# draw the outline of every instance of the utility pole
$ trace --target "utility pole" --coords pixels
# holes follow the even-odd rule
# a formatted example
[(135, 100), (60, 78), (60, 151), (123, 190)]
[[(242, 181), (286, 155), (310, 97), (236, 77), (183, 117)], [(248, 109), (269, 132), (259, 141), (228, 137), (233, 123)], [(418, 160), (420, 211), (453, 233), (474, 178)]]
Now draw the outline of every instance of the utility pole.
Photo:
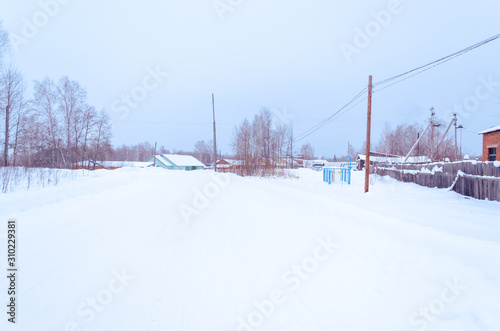
[[(450, 123), (447, 129), (442, 138), (438, 144), (437, 149), (436, 147), (436, 152), (438, 152), (439, 148), (445, 139), (449, 131), (449, 130), (454, 123), (455, 123), (455, 136), (456, 134), (456, 116), (455, 116)], [(456, 143), (456, 138), (455, 140), (455, 145)]]
[[(419, 149), (419, 144), (417, 143), (417, 155), (419, 158), (420, 154)], [(418, 131), (417, 136), (417, 142), (420, 140), (419, 137), (420, 139), (420, 134)]]
[[(463, 156), (462, 151), (462, 130), (460, 132), (460, 147), (459, 156), (461, 157)], [(458, 125), (457, 129), (464, 129), (465, 128), (461, 125)]]
[(154, 158), (154, 167), (156, 167), (156, 161), (157, 147), (157, 142), (155, 142)]
[(422, 135), (420, 135), (416, 142), (412, 147), (406, 156), (403, 163), (406, 163), (411, 154), (417, 145), (418, 146), (419, 146), (419, 142), (425, 134), (429, 128), (430, 127), (432, 126), (432, 122), (431, 124), (430, 122), (423, 132)]
[(458, 158), (458, 153), (457, 136), (457, 115), (458, 114), (454, 113), (454, 120), (455, 138), (455, 152), (454, 154), (455, 158), (455, 162)]
[(370, 148), (371, 126), (371, 118), (372, 96), (372, 75), (369, 76), (368, 95), (368, 99), (367, 120), (367, 124), (366, 147), (365, 170), (365, 190), (364, 188), (365, 193), (369, 193), (369, 182), (370, 160)]
[(216, 131), (215, 112), (215, 103), (214, 94), (212, 94), (212, 98), (213, 114), (213, 123), (214, 139), (213, 137), (214, 143), (214, 165), (214, 171), (217, 172), (217, 164), (216, 166), (217, 160), (217, 152), (216, 135)]
[(432, 106), (430, 110), (431, 112), (431, 118), (430, 122), (431, 128), (431, 151), (430, 155), (431, 161), (433, 161), (434, 147), (434, 121), (433, 121), (435, 114), (434, 109)]

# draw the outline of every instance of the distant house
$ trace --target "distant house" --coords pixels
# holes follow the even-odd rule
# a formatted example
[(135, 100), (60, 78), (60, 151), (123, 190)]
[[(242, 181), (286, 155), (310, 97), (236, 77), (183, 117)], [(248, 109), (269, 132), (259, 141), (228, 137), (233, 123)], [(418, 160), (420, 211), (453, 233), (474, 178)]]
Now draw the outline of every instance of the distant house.
[(306, 168), (319, 168), (324, 166), (329, 162), (326, 160), (303, 160), (303, 167)]
[(155, 163), (155, 166), (171, 170), (184, 170), (188, 171), (195, 170), (203, 170), (206, 166), (197, 159), (192, 156), (188, 155), (161, 154), (159, 155), (149, 157), (146, 162)]
[(293, 159), (293, 168), (303, 168), (304, 166), (304, 160), (300, 159)]
[(483, 135), (483, 154), (482, 161), (495, 161), (500, 160), (497, 153), (500, 145), (500, 125), (480, 132), (478, 133)]
[(243, 162), (241, 160), (227, 159), (222, 159), (216, 162), (218, 171), (225, 172), (234, 172), (242, 167)]

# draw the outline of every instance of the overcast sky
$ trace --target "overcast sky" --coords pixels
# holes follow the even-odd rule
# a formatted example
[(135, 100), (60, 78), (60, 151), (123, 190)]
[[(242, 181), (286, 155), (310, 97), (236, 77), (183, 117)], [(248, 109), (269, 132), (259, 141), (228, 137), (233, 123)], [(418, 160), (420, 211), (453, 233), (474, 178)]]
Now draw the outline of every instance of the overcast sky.
[[(303, 1), (223, 0), (134, 1), (58, 0), (1, 0), (0, 17), (13, 42), (12, 57), (29, 82), (48, 76), (56, 80), (66, 74), (87, 89), (90, 103), (109, 112), (113, 122), (113, 145), (133, 144), (147, 140), (172, 149), (192, 150), (196, 141), (212, 139), (212, 115), (211, 94), (215, 93), (219, 150), (230, 154), (233, 128), (246, 118), (251, 119), (263, 106), (272, 109), (276, 121), (291, 121), (297, 136), (339, 109), (367, 85), (370, 73), (376, 82), (435, 60), (500, 33), (500, 2), (496, 0), (467, 1), (395, 0), (354, 1), (316, 0)], [(500, 39), (417, 76), (374, 94), (373, 103), (372, 141), (378, 141), (386, 121), (393, 127), (402, 123), (425, 123), (433, 106), (438, 117), (449, 123), (454, 105), (460, 105), (459, 122), (467, 129), (463, 133), (463, 148), (466, 153), (481, 154), (481, 138), (476, 132), (500, 124)], [(348, 140), (358, 149), (365, 139), (366, 121), (366, 100), (344, 115), (299, 143), (311, 142), (318, 156), (346, 155)]]

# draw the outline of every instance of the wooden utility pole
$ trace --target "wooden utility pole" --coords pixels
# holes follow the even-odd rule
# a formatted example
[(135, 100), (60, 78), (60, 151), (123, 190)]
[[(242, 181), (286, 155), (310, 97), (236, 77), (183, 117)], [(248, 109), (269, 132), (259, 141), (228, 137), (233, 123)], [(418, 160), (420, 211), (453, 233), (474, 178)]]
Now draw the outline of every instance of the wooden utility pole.
[(216, 173), (217, 169), (217, 164), (216, 166), (217, 160), (217, 152), (216, 135), (216, 131), (215, 112), (215, 103), (214, 94), (212, 94), (213, 115), (213, 123), (214, 139), (213, 137), (214, 143), (214, 170)]
[(458, 153), (457, 136), (457, 115), (458, 114), (454, 113), (454, 120), (455, 138), (455, 151), (454, 149), (455, 162), (458, 158)]
[[(420, 155), (419, 149), (419, 145), (417, 142), (417, 157), (421, 156)], [(417, 141), (421, 140), (420, 139), (420, 134), (421, 133), (417, 132)]]
[[(445, 139), (449, 131), (449, 130), (454, 123), (457, 124), (455, 123), (456, 119), (454, 118), (453, 118), (444, 134), (442, 138), (438, 144), (437, 148), (436, 149), (436, 153), (438, 153), (439, 149), (439, 148)], [(455, 130), (455, 136), (456, 134), (456, 128)], [(455, 143), (456, 145), (456, 140)]]
[(431, 151), (430, 155), (431, 161), (434, 161), (433, 155), (434, 153), (434, 149), (435, 145), (434, 140), (434, 134), (435, 128), (434, 130), (435, 125), (434, 122), (434, 118), (435, 114), (434, 107), (431, 107), (430, 112), (431, 110), (431, 118), (430, 122), (431, 128)]
[[(462, 154), (462, 130), (460, 132), (460, 144), (459, 157), (460, 157), (464, 156)], [(465, 128), (461, 125), (459, 125), (458, 124), (457, 129), (464, 129)]]
[[(406, 156), (403, 162), (404, 163), (406, 163), (411, 154), (416, 146), (419, 146), (419, 142), (423, 137), (429, 128), (430, 126), (431, 128), (432, 123), (429, 123), (428, 125), (423, 132), (422, 135), (419, 135), (417, 140), (415, 144), (412, 147)], [(417, 154), (417, 156), (421, 156), (419, 155)]]
[(365, 188), (364, 192), (367, 193), (369, 192), (369, 184), (370, 162), (370, 148), (371, 126), (371, 118), (372, 96), (372, 75), (369, 76), (368, 95), (368, 99), (367, 120), (367, 124), (366, 147), (365, 170)]

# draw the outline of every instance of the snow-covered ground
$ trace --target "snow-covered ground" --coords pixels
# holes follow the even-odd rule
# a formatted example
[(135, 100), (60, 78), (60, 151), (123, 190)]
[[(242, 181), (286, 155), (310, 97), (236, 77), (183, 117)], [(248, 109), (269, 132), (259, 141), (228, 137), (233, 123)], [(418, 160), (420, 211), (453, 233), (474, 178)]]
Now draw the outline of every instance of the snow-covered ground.
[(355, 171), (352, 186), (337, 184), (329, 186), (321, 181), (322, 173), (304, 169), (295, 171), (299, 178), (276, 179), (243, 178), (232, 175), (216, 175), (208, 171), (183, 172), (158, 169), (123, 169), (112, 171), (100, 170), (51, 186), (0, 195), (0, 267), (7, 273), (6, 231), (8, 219), (17, 219), (18, 272), (16, 325), (7, 322), (7, 279), (0, 283), (3, 310), (0, 330), (285, 330), (371, 330), (500, 330), (500, 203), (467, 199), (455, 193), (397, 182), (389, 178), (373, 177), (370, 194), (363, 194), (363, 174)]

